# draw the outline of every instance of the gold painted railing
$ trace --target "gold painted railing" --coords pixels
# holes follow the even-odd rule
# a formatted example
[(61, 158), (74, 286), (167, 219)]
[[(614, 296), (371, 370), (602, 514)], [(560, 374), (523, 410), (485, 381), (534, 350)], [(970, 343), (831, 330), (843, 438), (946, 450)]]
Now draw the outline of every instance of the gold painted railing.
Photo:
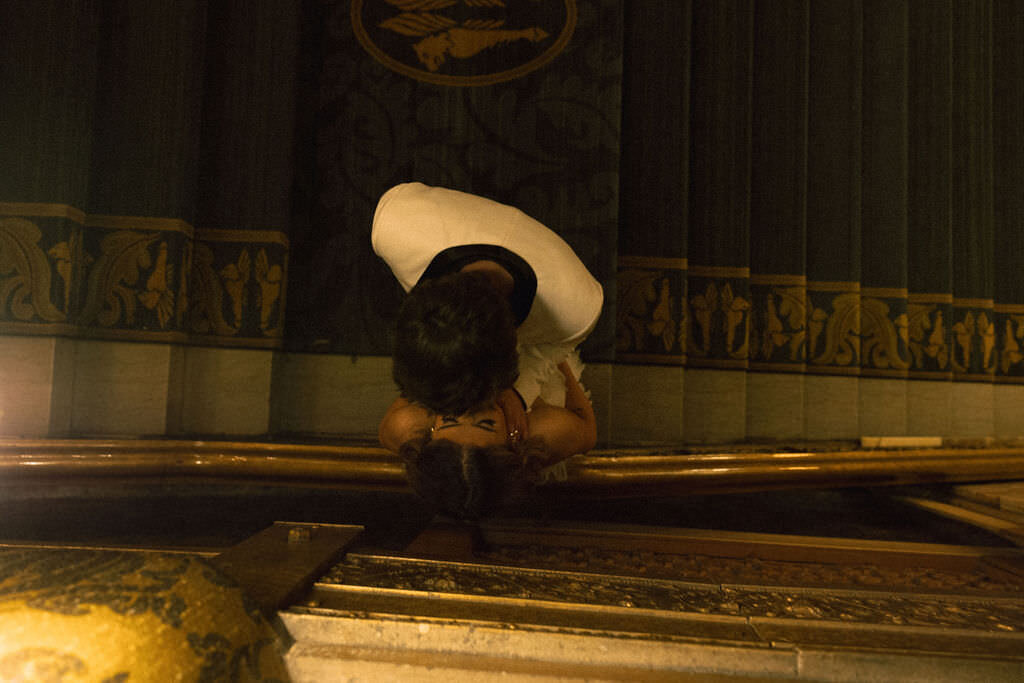
[[(877, 486), (1024, 479), (1024, 444), (946, 446), (938, 448), (872, 449), (839, 446), (833, 443), (798, 452), (740, 447), (712, 452), (683, 453), (678, 449), (606, 449), (570, 459), (546, 485), (571, 495), (609, 497), (703, 494), (793, 488), (829, 488), (849, 486)], [(180, 440), (52, 440), (0, 439), (0, 486), (33, 483), (89, 483), (93, 482), (203, 480), (399, 491), (407, 490), (400, 461), (385, 451), (371, 446)]]

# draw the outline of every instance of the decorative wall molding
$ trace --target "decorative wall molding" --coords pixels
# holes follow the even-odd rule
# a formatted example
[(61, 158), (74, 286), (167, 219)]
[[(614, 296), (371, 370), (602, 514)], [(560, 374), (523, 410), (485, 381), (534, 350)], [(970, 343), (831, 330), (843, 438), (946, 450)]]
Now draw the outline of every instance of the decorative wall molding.
[(624, 255), (619, 258), (617, 286), (617, 362), (785, 372), (980, 382), (1024, 383), (1024, 305), (995, 303), (992, 299), (959, 297), (951, 293), (909, 291), (905, 288), (863, 287), (856, 281), (812, 281), (803, 275), (749, 273), (749, 269), (694, 266), (685, 259)]
[(89, 214), (69, 205), (4, 202), (0, 204), (0, 333), (91, 337), (133, 341), (210, 344), (228, 346), (275, 348), (281, 345), (287, 273), (288, 239), (283, 232), (260, 230), (197, 230), (182, 219)]

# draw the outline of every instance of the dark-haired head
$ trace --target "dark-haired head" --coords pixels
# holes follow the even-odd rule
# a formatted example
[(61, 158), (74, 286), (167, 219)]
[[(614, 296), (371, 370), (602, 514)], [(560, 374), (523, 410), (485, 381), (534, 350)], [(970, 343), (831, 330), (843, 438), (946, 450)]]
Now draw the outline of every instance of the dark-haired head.
[(538, 479), (538, 473), (543, 465), (543, 443), (538, 439), (529, 439), (514, 445), (466, 446), (447, 440), (424, 437), (404, 443), (400, 450), (410, 485), (419, 497), (442, 513), (467, 521), (475, 521), (506, 505), (524, 500), (529, 497)]
[(517, 378), (516, 328), (507, 300), (480, 273), (453, 273), (417, 284), (405, 299), (399, 311), (393, 357), (393, 378), (404, 396), (438, 413), (460, 415), (492, 401), (501, 390), (511, 387)]

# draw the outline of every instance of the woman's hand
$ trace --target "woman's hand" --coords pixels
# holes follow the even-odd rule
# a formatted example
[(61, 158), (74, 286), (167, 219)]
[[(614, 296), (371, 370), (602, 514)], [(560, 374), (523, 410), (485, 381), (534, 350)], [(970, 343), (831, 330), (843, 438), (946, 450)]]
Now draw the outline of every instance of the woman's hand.
[(507, 439), (511, 444), (526, 439), (529, 435), (529, 424), (522, 400), (517, 392), (513, 389), (506, 389), (499, 393), (496, 402), (504, 416), (507, 429)]

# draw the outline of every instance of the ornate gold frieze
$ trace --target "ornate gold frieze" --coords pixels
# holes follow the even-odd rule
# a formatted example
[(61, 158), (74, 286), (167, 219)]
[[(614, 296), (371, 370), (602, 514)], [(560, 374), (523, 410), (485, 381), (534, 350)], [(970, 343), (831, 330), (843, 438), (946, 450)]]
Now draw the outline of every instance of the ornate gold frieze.
[(909, 324), (907, 312), (907, 301), (905, 291), (863, 289), (861, 293), (861, 369), (864, 374), (890, 376), (905, 376), (910, 366), (909, 347)]
[(951, 293), (919, 293), (900, 288), (862, 288), (858, 282), (810, 281), (800, 275), (749, 273), (749, 269), (689, 266), (683, 258), (620, 256), (617, 284), (617, 361), (654, 364), (686, 364), (696, 367), (749, 367), (778, 372), (802, 372), (978, 381), (1024, 382), (1024, 305), (995, 304), (989, 299), (954, 298)]
[(712, 277), (702, 275), (690, 277), (688, 284), (688, 303), (692, 320), (688, 337), (688, 352), (695, 366), (706, 365), (716, 367), (742, 367), (746, 365), (749, 353), (749, 321), (750, 307), (749, 280), (738, 277)]
[(989, 380), (996, 371), (999, 359), (996, 347), (997, 335), (995, 314), (992, 300), (976, 300), (954, 299), (950, 363), (955, 376), (973, 380)]
[[(233, 339), (244, 338), (252, 345), (277, 346), (282, 335), (287, 261), (287, 243), (271, 235), (226, 231), (198, 231), (194, 249), (192, 272), (192, 302), (190, 307), (189, 330), (193, 336), (199, 336), (208, 341), (222, 340), (230, 344)], [(257, 237), (264, 237), (263, 243), (256, 241)]]
[(857, 289), (842, 288), (829, 286), (823, 291), (810, 282), (808, 286), (807, 353), (810, 370), (839, 374), (855, 374), (859, 371), (860, 348), (860, 295)]
[(616, 282), (617, 290), (617, 358), (630, 362), (655, 362), (681, 364), (685, 362), (687, 314), (686, 299), (686, 260), (621, 258)]
[[(0, 321), (24, 323), (65, 323), (68, 319), (68, 304), (71, 299), (73, 253), (79, 249), (78, 230), (65, 218), (49, 217), (36, 221), (21, 217), (3, 216), (0, 220)], [(46, 237), (40, 223), (46, 228)]]
[(750, 354), (752, 364), (772, 364), (774, 370), (780, 370), (780, 366), (793, 365), (795, 369), (801, 369), (806, 359), (807, 317), (807, 299), (805, 286), (776, 286), (751, 282), (751, 295), (753, 304), (751, 309)]
[(0, 203), (0, 332), (22, 334), (59, 334), (143, 341), (184, 341), (198, 335), (203, 343), (245, 346), (276, 346), (281, 342), (288, 245), (283, 233), (272, 231), (222, 230), (197, 231), (180, 219), (90, 215), (62, 204)]
[(143, 230), (93, 228), (86, 231), (88, 261), (83, 305), (77, 321), (83, 328), (107, 331), (123, 331), (132, 334), (151, 332), (182, 333), (178, 301), (184, 295), (182, 283), (184, 279), (183, 255), (189, 237), (181, 233)]
[(952, 317), (952, 303), (916, 303), (909, 301), (907, 307), (907, 330), (911, 364), (909, 369), (915, 374), (922, 372), (949, 375), (951, 354), (949, 321)]

